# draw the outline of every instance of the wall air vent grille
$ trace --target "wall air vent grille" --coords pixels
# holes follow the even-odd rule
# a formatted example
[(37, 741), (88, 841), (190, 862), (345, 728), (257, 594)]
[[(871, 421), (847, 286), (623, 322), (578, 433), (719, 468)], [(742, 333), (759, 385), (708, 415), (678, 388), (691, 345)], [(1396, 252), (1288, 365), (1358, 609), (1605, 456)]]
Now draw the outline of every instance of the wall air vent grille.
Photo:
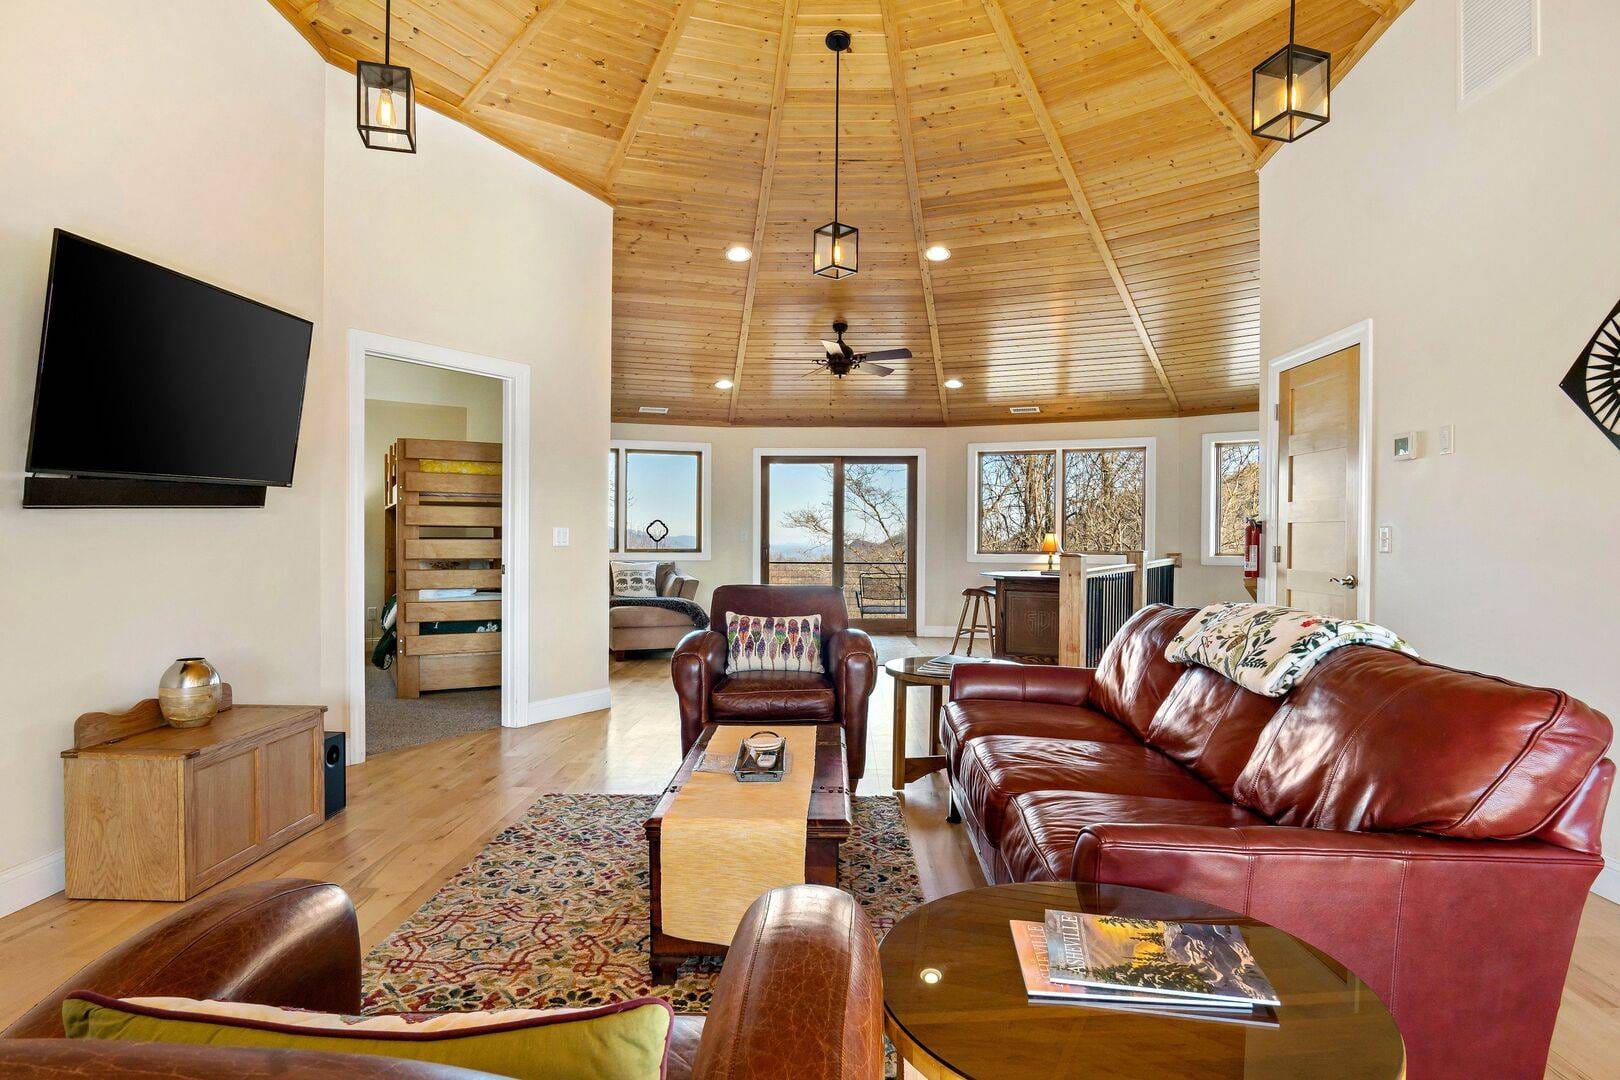
[(642, 414), (661, 415), (666, 415), (669, 411), (669, 407), (647, 406), (641, 406), (638, 411)]
[(1010, 413), (1016, 415), (1032, 415), (1040, 413), (1040, 408), (1036, 406), (1015, 406), (1008, 409)]
[(1537, 57), (1540, 51), (1540, 0), (1461, 0), (1459, 8), (1459, 104), (1466, 106), (1493, 89)]

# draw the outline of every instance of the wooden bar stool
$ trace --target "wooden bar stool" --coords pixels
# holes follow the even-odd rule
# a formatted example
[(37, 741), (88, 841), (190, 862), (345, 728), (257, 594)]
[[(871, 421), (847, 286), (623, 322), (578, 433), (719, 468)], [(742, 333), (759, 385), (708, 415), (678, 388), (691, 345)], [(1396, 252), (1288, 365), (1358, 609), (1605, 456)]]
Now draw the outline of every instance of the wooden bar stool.
[(955, 653), (965, 630), (968, 638), (967, 655), (972, 656), (973, 643), (978, 632), (985, 632), (993, 655), (994, 649), (994, 612), (995, 586), (965, 588), (962, 593), (964, 601), (951, 651)]

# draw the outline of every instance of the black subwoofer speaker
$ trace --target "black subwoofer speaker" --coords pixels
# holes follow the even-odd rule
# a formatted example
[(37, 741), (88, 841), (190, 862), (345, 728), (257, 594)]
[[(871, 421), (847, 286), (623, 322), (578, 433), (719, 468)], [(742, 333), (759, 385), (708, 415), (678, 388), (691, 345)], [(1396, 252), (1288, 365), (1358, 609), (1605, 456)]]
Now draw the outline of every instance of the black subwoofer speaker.
[(324, 751), (325, 815), (328, 819), (346, 807), (346, 732), (326, 732)]

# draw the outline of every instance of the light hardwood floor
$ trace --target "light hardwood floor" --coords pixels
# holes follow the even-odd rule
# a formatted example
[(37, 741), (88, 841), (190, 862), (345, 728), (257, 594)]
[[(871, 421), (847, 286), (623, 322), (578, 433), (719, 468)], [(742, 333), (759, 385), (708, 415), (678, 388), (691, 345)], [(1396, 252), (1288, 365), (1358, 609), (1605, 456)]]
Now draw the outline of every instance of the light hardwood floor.
[[(349, 807), (344, 813), (219, 886), (286, 875), (335, 881), (346, 889), (356, 904), (365, 948), (377, 942), (407, 918), (506, 824), (515, 819), (541, 794), (551, 792), (657, 793), (679, 764), (678, 724), (666, 657), (622, 661), (612, 664), (613, 709), (523, 729), (486, 731), (380, 755), (349, 771)], [(59, 894), (0, 920), (0, 1025), (8, 1023), (76, 969), (176, 908), (176, 904), (68, 901)], [(1547, 1075), (1578, 1080), (1620, 1076), (1620, 906), (1593, 896), (1587, 903)], [(937, 775), (910, 786), (903, 796), (905, 818), (915, 851), (925, 893), (931, 898), (983, 883), (958, 829), (944, 824), (945, 788)], [(860, 794), (888, 794), (893, 684), (882, 676), (872, 701), (867, 773)], [(945, 651), (949, 642), (891, 637), (878, 641), (882, 657)], [(917, 688), (909, 699), (913, 718), (926, 712), (926, 690)], [(922, 752), (922, 724), (912, 723), (913, 750)]]

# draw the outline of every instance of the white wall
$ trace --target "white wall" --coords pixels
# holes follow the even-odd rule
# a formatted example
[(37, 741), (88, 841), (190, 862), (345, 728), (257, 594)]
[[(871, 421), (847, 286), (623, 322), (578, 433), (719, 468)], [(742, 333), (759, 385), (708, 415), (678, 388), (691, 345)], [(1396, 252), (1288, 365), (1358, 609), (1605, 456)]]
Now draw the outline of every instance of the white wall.
[[(611, 208), (471, 131), (429, 110), (418, 110), (418, 154), (406, 155), (365, 150), (353, 128), (354, 77), (326, 69), (325, 318), (317, 334), (330, 356), (344, 356), (351, 327), (524, 364), (531, 368), (530, 695), (540, 716), (607, 704), (607, 628), (601, 586), (606, 574), (607, 525), (603, 511), (603, 465), (609, 439), (611, 319)], [(323, 590), (322, 633), (341, 639), (346, 593)], [(342, 529), (323, 535), (321, 565), (341, 580), (345, 558)], [(341, 522), (345, 484), (324, 492), (325, 511)], [(326, 650), (329, 674), (341, 685), (343, 652)], [(553, 525), (571, 528), (571, 546), (551, 547)], [(331, 423), (341, 422), (342, 393), (329, 400)]]
[(975, 443), (1147, 436), (1156, 438), (1157, 473), (1155, 554), (1180, 550), (1184, 564), (1177, 577), (1177, 603), (1201, 604), (1220, 599), (1247, 599), (1237, 567), (1203, 567), (1199, 562), (1201, 434), (1255, 428), (1255, 413), (1162, 420), (937, 428), (722, 428), (614, 423), (614, 439), (711, 443), (713, 448), (710, 540), (711, 559), (681, 564), (700, 581), (699, 601), (706, 603), (714, 585), (756, 581), (756, 449), (922, 449), (926, 468), (919, 496), (924, 505), (920, 583), (923, 625), (953, 629), (961, 609), (961, 589), (984, 583), (979, 571), (1016, 567), (968, 561), (969, 444)]
[[(1374, 320), (1374, 522), (1394, 526), (1394, 552), (1374, 557), (1373, 617), (1399, 631), (1430, 658), (1567, 690), (1611, 716), (1620, 716), (1620, 666), (1615, 663), (1614, 616), (1620, 581), (1620, 453), (1558, 389), (1558, 383), (1620, 293), (1620, 83), (1609, 76), (1620, 17), (1615, 0), (1549, 0), (1542, 4), (1543, 56), (1465, 111), (1456, 102), (1456, 0), (1419, 0), (1334, 93), (1332, 124), (1279, 154), (1261, 173), (1262, 350), (1271, 359), (1365, 318)], [(1393, 462), (1387, 448), (1393, 433), (1420, 430), (1427, 443), (1418, 461)], [(1436, 455), (1437, 428), (1455, 425), (1456, 454)], [(1604, 836), (1611, 851), (1620, 849), (1620, 814), (1610, 811)], [(1620, 875), (1610, 868), (1598, 889), (1620, 900)]]
[[(62, 887), (61, 750), (71, 745), (73, 719), (84, 711), (126, 708), (147, 695), (175, 655), (206, 654), (234, 685), (239, 700), (327, 703), (335, 727), (345, 722), (343, 630), (346, 463), (346, 332), (351, 326), (529, 363), (534, 368), (533, 696), (559, 696), (606, 687), (606, 619), (601, 594), (607, 536), (598, 494), (608, 431), (611, 210), (473, 133), (425, 110), (419, 118), (421, 155), (364, 152), (352, 125), (352, 78), (327, 67), (272, 6), (259, 0), (61, 0), (54, 4), (8, 5), (0, 41), (0, 400), (0, 678), (9, 695), (0, 716), (0, 914)], [(317, 327), (293, 488), (271, 490), (263, 510), (22, 511), (21, 489), (52, 229), (58, 225), (315, 320)], [(574, 548), (541, 546), (554, 522), (574, 528)]]

